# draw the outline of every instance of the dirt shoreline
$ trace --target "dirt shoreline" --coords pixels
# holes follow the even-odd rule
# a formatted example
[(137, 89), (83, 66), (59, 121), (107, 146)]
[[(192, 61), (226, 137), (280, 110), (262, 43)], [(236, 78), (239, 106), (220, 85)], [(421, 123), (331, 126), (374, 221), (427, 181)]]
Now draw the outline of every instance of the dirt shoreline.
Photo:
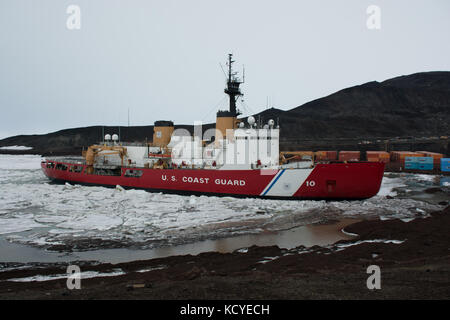
[[(0, 299), (285, 299), (450, 299), (450, 205), (444, 210), (432, 213), (430, 217), (406, 222), (399, 220), (369, 220), (356, 223), (346, 227), (344, 231), (360, 235), (354, 240), (342, 240), (331, 246), (325, 247), (314, 246), (310, 248), (300, 247), (288, 250), (275, 247), (252, 247), (231, 253), (203, 253), (196, 256), (186, 255), (116, 264), (81, 264), (82, 271), (108, 272), (119, 269), (126, 273), (119, 276), (82, 279), (81, 290), (67, 290), (66, 279), (37, 282), (13, 282), (4, 280), (39, 275), (65, 274), (67, 265), (55, 265), (32, 269), (4, 271), (0, 273)], [(381, 268), (381, 290), (367, 290), (366, 282), (369, 275), (366, 271), (367, 267), (374, 264)]]

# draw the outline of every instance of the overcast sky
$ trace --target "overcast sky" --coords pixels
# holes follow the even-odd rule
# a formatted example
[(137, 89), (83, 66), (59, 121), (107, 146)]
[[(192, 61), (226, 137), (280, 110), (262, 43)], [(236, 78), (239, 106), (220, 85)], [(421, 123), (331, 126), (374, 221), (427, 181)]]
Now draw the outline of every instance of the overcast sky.
[[(131, 125), (150, 125), (156, 120), (171, 120), (177, 123), (191, 124), (196, 120), (214, 122), (217, 109), (227, 109), (228, 103), (224, 93), (225, 79), (219, 63), (224, 65), (229, 52), (234, 52), (237, 70), (245, 64), (246, 82), (242, 86), (247, 113), (265, 110), (268, 97), (271, 106), (286, 110), (350, 86), (423, 71), (450, 70), (450, 0), (370, 0), (307, 0), (278, 1), (246, 0), (215, 1), (211, 0), (174, 0), (170, 1), (136, 0), (0, 0), (0, 138), (20, 134), (46, 133), (66, 128), (95, 125), (127, 125), (127, 111), (129, 107)], [(67, 29), (67, 20), (71, 15), (66, 12), (68, 5), (78, 5), (81, 11), (80, 30)], [(374, 15), (365, 12), (371, 4), (380, 8), (380, 29), (368, 29), (367, 20)]]

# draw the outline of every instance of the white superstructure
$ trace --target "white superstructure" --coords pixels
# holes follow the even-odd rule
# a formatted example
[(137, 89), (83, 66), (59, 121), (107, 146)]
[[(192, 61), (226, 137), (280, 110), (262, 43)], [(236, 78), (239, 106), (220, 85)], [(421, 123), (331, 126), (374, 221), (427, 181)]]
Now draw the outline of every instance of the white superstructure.
[(168, 146), (171, 150), (172, 163), (178, 166), (211, 167), (226, 170), (266, 168), (274, 168), (279, 166), (279, 128), (267, 128), (260, 128), (242, 127), (227, 130), (226, 138), (206, 142), (199, 137), (195, 136), (176, 135), (176, 130)]

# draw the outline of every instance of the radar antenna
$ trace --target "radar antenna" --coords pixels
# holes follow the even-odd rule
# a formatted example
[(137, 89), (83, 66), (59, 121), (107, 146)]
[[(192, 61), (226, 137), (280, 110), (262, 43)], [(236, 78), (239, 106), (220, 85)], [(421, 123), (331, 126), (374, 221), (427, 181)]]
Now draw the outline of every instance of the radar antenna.
[(242, 82), (237, 77), (237, 72), (233, 72), (232, 65), (235, 61), (232, 58), (233, 54), (229, 54), (228, 57), (228, 73), (227, 86), (224, 91), (229, 97), (230, 101), (229, 102), (229, 110), (232, 116), (236, 116), (241, 114), (237, 112), (236, 105), (236, 100), (238, 96), (242, 96), (243, 94), (241, 92), (239, 87)]

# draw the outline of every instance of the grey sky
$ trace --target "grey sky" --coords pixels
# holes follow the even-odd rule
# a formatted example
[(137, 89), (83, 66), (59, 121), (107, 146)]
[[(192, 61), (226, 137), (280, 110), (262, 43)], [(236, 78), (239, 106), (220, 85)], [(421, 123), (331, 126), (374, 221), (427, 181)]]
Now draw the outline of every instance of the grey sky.
[[(248, 111), (259, 112), (266, 108), (267, 96), (272, 106), (286, 110), (347, 87), (374, 80), (381, 81), (391, 77), (423, 71), (450, 70), (450, 0), (419, 1), (403, 0), (290, 1), (232, 0), (227, 1), (201, 0), (177, 1), (97, 0), (0, 0), (0, 138), (18, 134), (46, 133), (66, 128), (94, 125), (126, 125), (128, 107), (132, 125), (146, 125), (164, 119), (186, 124), (198, 120), (213, 122), (218, 107), (227, 108), (227, 101), (223, 92), (225, 79), (219, 65), (225, 63), (227, 53), (234, 52), (239, 70), (245, 65), (247, 82), (242, 86)], [(67, 8), (71, 3), (81, 7), (81, 30), (66, 29)], [(366, 26), (368, 6), (374, 4), (381, 8), (381, 30), (369, 30)]]

